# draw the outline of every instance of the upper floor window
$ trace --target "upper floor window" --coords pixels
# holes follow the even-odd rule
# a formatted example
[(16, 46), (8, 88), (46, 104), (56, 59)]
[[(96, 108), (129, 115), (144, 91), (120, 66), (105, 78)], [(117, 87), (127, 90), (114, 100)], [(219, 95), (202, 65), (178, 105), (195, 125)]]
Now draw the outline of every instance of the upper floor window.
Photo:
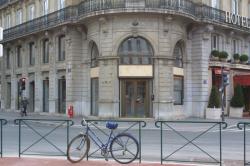
[(241, 52), (241, 41), (237, 39), (233, 39), (232, 42), (232, 47), (233, 51), (232, 49), (233, 53), (233, 54), (238, 53), (240, 54)]
[(220, 0), (211, 0), (211, 5), (214, 9), (215, 8), (219, 9), (220, 7)]
[(47, 39), (43, 40), (43, 49), (42, 47), (43, 51), (42, 49), (43, 53), (42, 51), (43, 59), (43, 63), (48, 63), (49, 61), (49, 41), (50, 40)]
[(42, 13), (43, 15), (47, 15), (48, 13), (49, 7), (48, 0), (42, 0)]
[(180, 42), (178, 42), (175, 47), (173, 53), (174, 59), (175, 57), (175, 67), (177, 67), (182, 68), (183, 66), (183, 56), (182, 43)]
[(30, 66), (36, 65), (35, 64), (35, 52), (34, 48), (35, 50), (34, 43), (35, 42), (31, 42), (30, 44), (29, 42), (29, 62)]
[(65, 0), (57, 0), (58, 7), (58, 11), (59, 10), (65, 7)]
[(96, 44), (94, 42), (91, 49), (91, 67), (97, 67), (98, 65), (98, 59), (97, 59), (99, 55), (99, 52)]
[(220, 48), (219, 43), (219, 36), (215, 34), (212, 34), (211, 41), (211, 49), (214, 50), (219, 50), (219, 46)]
[(118, 54), (120, 57), (120, 64), (151, 64), (152, 62), (151, 57), (152, 59), (153, 53), (153, 49), (151, 45), (148, 41), (141, 37), (131, 37), (123, 41), (118, 50)]
[(18, 68), (22, 67), (22, 63), (21, 50), (21, 46), (17, 46), (16, 50), (17, 62), (17, 66)]
[(28, 20), (30, 20), (34, 19), (35, 15), (35, 6), (36, 5), (32, 4), (28, 6)]
[(231, 6), (232, 12), (232, 13), (236, 14), (239, 14), (239, 0), (232, 0)]
[(22, 9), (18, 9), (20, 10), (17, 10), (16, 15), (16, 25), (23, 23), (22, 22)]
[(183, 77), (181, 76), (174, 76), (174, 104), (177, 105), (182, 105), (183, 103), (183, 99), (184, 97), (183, 98), (184, 91), (183, 84), (184, 86), (183, 81)]
[(63, 35), (59, 37), (58, 40), (58, 60), (60, 61), (64, 61), (65, 59), (65, 36)]
[(6, 68), (9, 69), (10, 69), (11, 59), (10, 51), (11, 51), (8, 47), (6, 54)]
[(5, 19), (5, 27), (6, 29), (10, 28), (11, 24), (11, 15), (9, 14), (8, 13), (4, 19)]

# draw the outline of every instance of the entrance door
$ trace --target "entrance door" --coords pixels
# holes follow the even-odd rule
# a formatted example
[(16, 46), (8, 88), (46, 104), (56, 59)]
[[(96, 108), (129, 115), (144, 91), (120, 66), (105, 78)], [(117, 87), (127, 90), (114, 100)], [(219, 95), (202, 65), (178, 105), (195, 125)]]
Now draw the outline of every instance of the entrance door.
[(66, 81), (63, 77), (63, 79), (59, 79), (58, 82), (58, 112), (63, 114), (66, 113)]
[(49, 80), (43, 80), (43, 112), (49, 112)]
[(35, 100), (35, 83), (33, 80), (31, 83), (30, 81), (29, 88), (29, 110), (27, 111), (31, 112), (34, 112)]
[(122, 104), (121, 112), (121, 116), (124, 117), (137, 117), (142, 118), (149, 117), (150, 115), (150, 103), (149, 96), (150, 88), (149, 83), (150, 85), (150, 80), (146, 79), (140, 79), (136, 80), (132, 79), (125, 79), (127, 80), (122, 80), (121, 97), (122, 101), (121, 106)]

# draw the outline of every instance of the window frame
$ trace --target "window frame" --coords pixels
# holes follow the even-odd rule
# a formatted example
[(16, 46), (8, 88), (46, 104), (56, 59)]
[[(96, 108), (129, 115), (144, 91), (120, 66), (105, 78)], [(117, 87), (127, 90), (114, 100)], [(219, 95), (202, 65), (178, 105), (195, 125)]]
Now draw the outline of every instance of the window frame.
[[(183, 63), (184, 53), (182, 43), (179, 41), (178, 41), (175, 46), (173, 51), (173, 55), (175, 59), (174, 63), (174, 67), (183, 68)], [(175, 50), (177, 47), (177, 45), (180, 50), (181, 54), (181, 56), (176, 56), (175, 54)], [(177, 64), (178, 62), (178, 66)], [(179, 57), (181, 58), (178, 58)]]
[(47, 0), (43, 0), (42, 3), (42, 15), (47, 15), (49, 11), (49, 1)]
[(33, 20), (35, 17), (35, 4), (30, 4), (28, 7), (28, 15), (27, 13), (28, 17), (28, 20)]
[[(177, 80), (181, 80), (181, 90), (176, 90), (175, 86), (175, 82), (173, 85), (174, 93), (174, 105), (183, 105), (184, 101), (184, 76), (180, 76), (174, 75), (174, 83), (176, 79)], [(179, 102), (178, 103), (175, 99), (175, 92), (179, 92), (181, 96), (181, 101)]]
[(9, 48), (7, 48), (6, 53), (6, 69), (10, 69), (11, 67), (11, 55), (10, 52), (11, 54), (11, 49)]
[(17, 60), (16, 64), (18, 68), (21, 68), (22, 66), (22, 57), (21, 50), (22, 46), (20, 45), (16, 47), (16, 52)]
[(58, 61), (65, 61), (66, 57), (66, 36), (64, 35), (60, 35), (58, 38)]
[[(99, 52), (98, 47), (94, 41), (91, 48), (91, 68), (98, 67), (99, 66), (98, 62)], [(97, 52), (97, 53), (95, 56), (94, 54), (96, 50)]]
[[(42, 43), (42, 60), (43, 64), (45, 64), (49, 63), (49, 38), (48, 40), (47, 38), (43, 40)], [(47, 49), (46, 47), (47, 45)]]
[(30, 42), (29, 45), (29, 64), (30, 66), (34, 66), (35, 64), (35, 43), (34, 42)]
[(16, 13), (16, 25), (22, 24), (22, 23), (23, 19), (22, 21), (23, 14), (22, 13), (22, 9), (21, 8), (17, 10)]

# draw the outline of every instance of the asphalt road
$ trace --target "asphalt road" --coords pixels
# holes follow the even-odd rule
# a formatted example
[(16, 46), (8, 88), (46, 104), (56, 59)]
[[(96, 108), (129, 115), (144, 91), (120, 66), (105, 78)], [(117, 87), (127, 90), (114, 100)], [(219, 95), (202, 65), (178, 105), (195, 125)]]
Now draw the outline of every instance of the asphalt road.
[[(168, 160), (186, 160), (191, 161), (200, 160), (208, 162), (212, 162), (219, 159), (220, 154), (219, 151), (220, 148), (219, 143), (219, 132), (218, 127), (213, 128), (188, 144), (188, 141), (193, 139), (202, 133), (204, 129), (208, 129), (212, 125), (196, 125), (195, 127), (184, 125), (176, 126), (178, 125), (171, 126), (181, 132), (178, 134), (166, 127), (163, 133), (163, 158), (169, 156)], [(48, 135), (47, 135), (56, 125), (51, 124), (35, 123), (29, 123), (30, 127), (23, 125), (21, 128), (21, 146), (20, 148), (23, 153), (28, 155), (33, 154), (40, 155), (38, 154), (47, 155), (62, 155), (66, 152), (67, 136), (66, 127), (64, 126), (58, 128)], [(223, 160), (243, 160), (243, 132), (234, 127), (229, 127), (231, 128), (222, 131), (222, 148)], [(142, 131), (142, 143), (141, 147), (142, 159), (144, 161), (151, 161), (160, 162), (161, 148), (160, 130), (156, 128), (147, 128)], [(19, 146), (19, 127), (9, 122), (3, 129), (3, 156), (18, 156)], [(85, 128), (75, 127), (70, 127), (69, 140), (70, 140)], [(138, 129), (133, 127), (128, 132), (138, 139)], [(93, 129), (102, 140), (107, 140), (107, 137), (98, 130)], [(250, 154), (250, 141), (247, 141), (247, 152)], [(103, 124), (98, 124), (99, 127), (108, 133)], [(96, 146), (91, 144), (91, 153), (96, 150)], [(100, 157), (100, 153), (98, 152), (93, 154), (93, 157)], [(248, 130), (247, 135), (247, 140), (250, 140), (250, 132)], [(121, 130), (116, 130), (118, 133), (126, 128), (125, 124)], [(250, 160), (250, 155), (248, 155), (246, 159)], [(170, 155), (175, 151), (177, 152), (172, 155)], [(43, 136), (45, 139), (40, 140)], [(182, 148), (181, 147), (186, 144), (187, 145)], [(179, 152), (175, 150), (180, 149)]]

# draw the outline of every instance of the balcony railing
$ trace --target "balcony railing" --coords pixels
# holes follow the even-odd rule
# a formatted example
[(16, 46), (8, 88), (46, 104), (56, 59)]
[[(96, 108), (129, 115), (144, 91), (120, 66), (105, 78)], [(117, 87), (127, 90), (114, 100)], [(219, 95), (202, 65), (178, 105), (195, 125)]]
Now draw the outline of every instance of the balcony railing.
[[(236, 25), (225, 23), (226, 12), (206, 5), (201, 4), (197, 4), (189, 0), (86, 0), (75, 6), (70, 6), (61, 10), (49, 14), (32, 20), (8, 29), (4, 30), (4, 42), (6, 42), (26, 35), (51, 28), (60, 25), (70, 23), (76, 21), (81, 20), (88, 16), (108, 13), (123, 12), (148, 12), (167, 13), (181, 15), (185, 17), (189, 17), (195, 21), (200, 22), (218, 23), (232, 28), (250, 32), (248, 28), (239, 27)], [(0, 4), (5, 1), (4, 0), (0, 2)], [(248, 20), (249, 24), (250, 26), (250, 20)]]

